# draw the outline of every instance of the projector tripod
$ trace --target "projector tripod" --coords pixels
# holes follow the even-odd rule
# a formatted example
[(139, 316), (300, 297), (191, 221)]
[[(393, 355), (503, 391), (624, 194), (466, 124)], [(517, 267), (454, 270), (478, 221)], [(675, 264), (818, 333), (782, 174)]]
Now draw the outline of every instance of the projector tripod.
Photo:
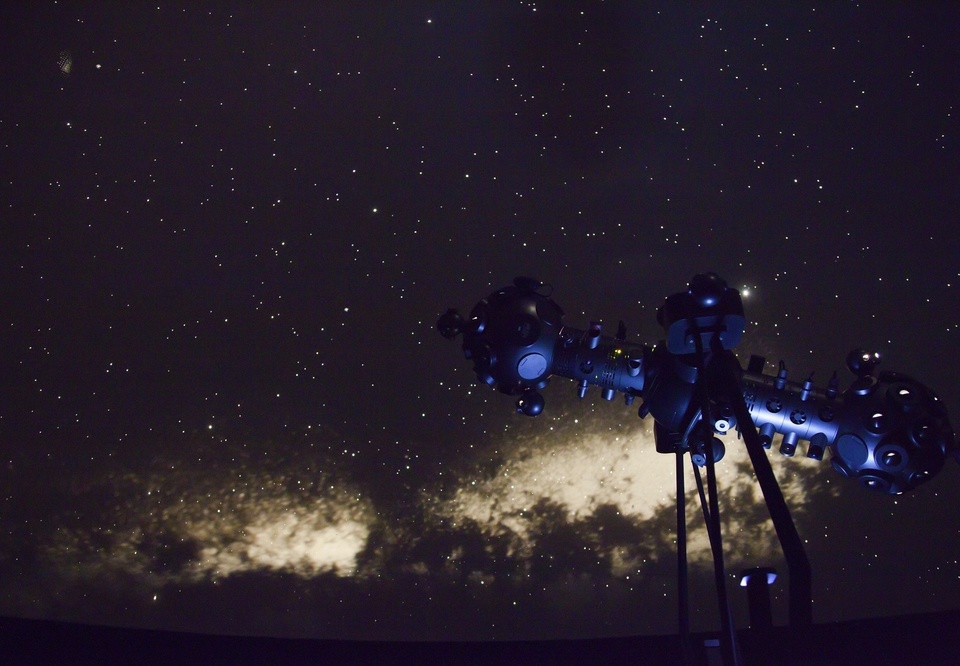
[[(686, 522), (683, 456), (690, 453), (714, 562), (714, 575), (721, 626), (721, 652), (724, 664), (737, 666), (741, 663), (727, 592), (715, 465), (723, 456), (723, 443), (714, 437), (711, 429), (702, 426), (718, 422), (713, 410), (732, 412), (744, 441), (787, 562), (790, 588), (790, 623), (794, 626), (812, 625), (811, 596), (811, 570), (805, 551), (744, 400), (739, 378), (741, 368), (731, 350), (723, 349), (719, 337), (690, 321), (688, 331), (695, 341), (696, 349), (694, 360), (697, 373), (694, 404), (699, 403), (699, 409), (688, 418), (683, 434), (672, 432), (659, 423), (655, 423), (654, 430), (657, 451), (676, 455), (677, 503), (678, 624), (684, 658), (689, 660), (690, 644), (689, 596), (686, 548)], [(703, 465), (707, 471), (706, 497), (699, 469)], [(704, 353), (702, 337), (710, 337), (711, 350)]]

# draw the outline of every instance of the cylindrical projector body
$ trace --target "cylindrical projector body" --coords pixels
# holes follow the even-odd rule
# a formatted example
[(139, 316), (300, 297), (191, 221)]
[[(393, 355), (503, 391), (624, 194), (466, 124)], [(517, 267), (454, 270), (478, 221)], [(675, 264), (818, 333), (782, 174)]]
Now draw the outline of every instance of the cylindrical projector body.
[(858, 378), (845, 393), (832, 399), (824, 392), (796, 382), (778, 382), (775, 378), (748, 373), (743, 376), (744, 397), (753, 420), (763, 434), (770, 435), (773, 430), (783, 435), (782, 453), (792, 456), (799, 439), (808, 441), (808, 457), (821, 459), (826, 448), (830, 449), (832, 466), (844, 476), (855, 479), (870, 490), (892, 494), (912, 489), (934, 476), (942, 468), (946, 454), (953, 448), (954, 436), (943, 405), (931, 390), (903, 374), (884, 372), (878, 378), (867, 376)]

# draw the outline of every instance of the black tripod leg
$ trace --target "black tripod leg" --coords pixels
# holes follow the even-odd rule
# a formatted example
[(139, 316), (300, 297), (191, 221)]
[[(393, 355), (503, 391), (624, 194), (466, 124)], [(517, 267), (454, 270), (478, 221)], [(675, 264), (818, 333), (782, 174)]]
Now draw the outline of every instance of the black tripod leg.
[(677, 510), (677, 557), (678, 579), (678, 621), (681, 652), (684, 664), (690, 665), (694, 664), (694, 655), (690, 637), (689, 600), (685, 503), (684, 472), (684, 452), (681, 446), (681, 438), (678, 433), (672, 432), (655, 422), (654, 433), (657, 450), (661, 452), (674, 451), (676, 456)]
[(803, 544), (789, 511), (743, 397), (738, 375), (734, 375), (733, 364), (739, 364), (731, 352), (723, 366), (727, 378), (738, 388), (731, 396), (735, 415), (779, 540), (788, 566), (789, 576), (789, 613), (791, 626), (808, 626), (812, 624), (812, 592), (811, 569)]

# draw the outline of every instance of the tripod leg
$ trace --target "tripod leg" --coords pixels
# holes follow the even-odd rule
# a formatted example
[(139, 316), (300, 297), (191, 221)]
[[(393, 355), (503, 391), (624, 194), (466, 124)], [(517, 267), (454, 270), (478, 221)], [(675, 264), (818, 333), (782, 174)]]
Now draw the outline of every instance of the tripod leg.
[(677, 554), (678, 576), (678, 599), (679, 631), (681, 639), (685, 645), (689, 642), (689, 599), (686, 542), (686, 528), (683, 451), (678, 449), (676, 453), (677, 499)]
[(728, 352), (720, 366), (727, 382), (737, 389), (730, 395), (735, 415), (779, 540), (787, 562), (789, 574), (789, 613), (791, 626), (808, 626), (812, 624), (812, 593), (811, 568), (803, 544), (789, 511), (745, 402), (739, 380), (739, 363), (732, 352)]

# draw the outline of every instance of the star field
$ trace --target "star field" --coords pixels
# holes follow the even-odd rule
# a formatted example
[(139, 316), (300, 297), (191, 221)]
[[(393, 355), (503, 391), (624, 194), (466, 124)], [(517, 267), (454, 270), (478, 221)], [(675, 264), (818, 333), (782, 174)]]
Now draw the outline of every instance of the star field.
[[(697, 273), (714, 270), (742, 292), (749, 322), (740, 350), (824, 381), (855, 346), (881, 351), (885, 368), (905, 372), (938, 391), (956, 424), (960, 297), (958, 47), (959, 12), (949, 4), (816, 3), (766, 6), (498, 2), (481, 5), (286, 2), (278, 6), (42, 2), (0, 9), (5, 102), (0, 109), (0, 214), (5, 230), (0, 276), (3, 378), (0, 382), (0, 613), (215, 631), (353, 637), (516, 638), (676, 631), (672, 459), (657, 460), (648, 426), (630, 410), (556, 379), (537, 420), (515, 415), (512, 401), (483, 385), (433, 326), (448, 306), (464, 309), (520, 274), (550, 283), (569, 324), (626, 321), (629, 340), (651, 344), (661, 337), (655, 309)], [(771, 462), (784, 485), (813, 565), (816, 621), (954, 608), (960, 585), (957, 465), (911, 495), (874, 498), (821, 464), (778, 457)], [(784, 564), (735, 439), (721, 465), (729, 567)], [(703, 531), (693, 533), (697, 623), (709, 628), (716, 619)], [(260, 615), (222, 612), (250, 593), (263, 602)], [(775, 611), (784, 614), (786, 586), (775, 589)]]

